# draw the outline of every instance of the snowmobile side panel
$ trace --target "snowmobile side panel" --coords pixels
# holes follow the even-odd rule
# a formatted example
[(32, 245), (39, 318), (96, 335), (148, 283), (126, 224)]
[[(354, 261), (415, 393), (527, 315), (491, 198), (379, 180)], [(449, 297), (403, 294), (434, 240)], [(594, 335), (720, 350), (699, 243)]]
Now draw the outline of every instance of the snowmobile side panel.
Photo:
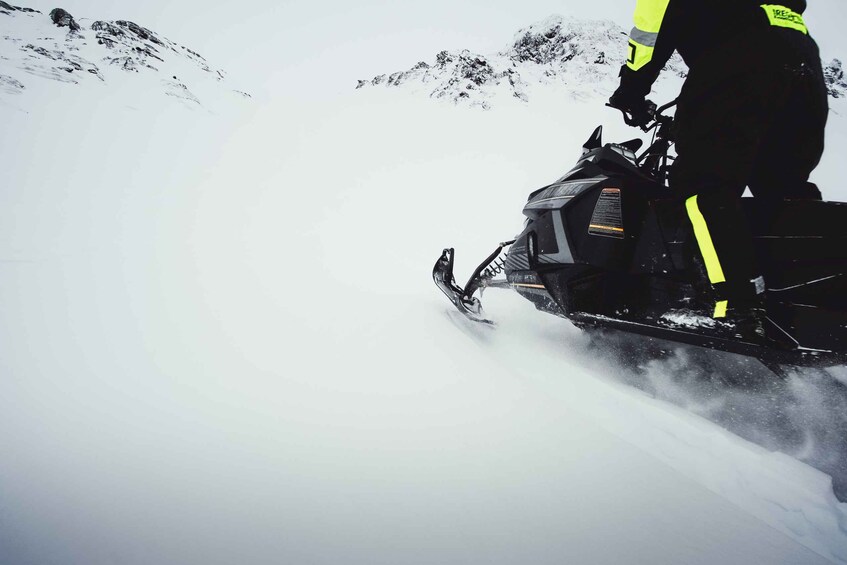
[(532, 219), (536, 219), (545, 212), (550, 210), (561, 209), (586, 190), (604, 181), (607, 177), (596, 177), (586, 179), (568, 180), (557, 182), (532, 195), (523, 210), (524, 215)]

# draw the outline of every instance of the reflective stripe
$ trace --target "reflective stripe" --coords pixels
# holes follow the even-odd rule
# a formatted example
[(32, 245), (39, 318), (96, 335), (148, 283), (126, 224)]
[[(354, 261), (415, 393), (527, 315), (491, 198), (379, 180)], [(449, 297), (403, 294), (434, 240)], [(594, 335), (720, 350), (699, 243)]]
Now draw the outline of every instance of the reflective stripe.
[(771, 25), (774, 26), (789, 28), (808, 34), (808, 30), (801, 15), (781, 5), (760, 5), (765, 11)]
[(709, 279), (713, 285), (725, 282), (725, 277), (706, 222), (699, 208), (697, 201), (697, 195), (686, 199), (686, 207), (706, 268)]
[(635, 26), (630, 35), (629, 50), (629, 55), (627, 59), (627, 66), (632, 70), (637, 71), (647, 64), (652, 60), (656, 41), (670, 0), (637, 0), (636, 9), (634, 16)]
[(640, 45), (648, 47), (655, 47), (656, 41), (658, 34), (657, 32), (646, 32), (634, 27), (630, 33), (630, 39)]

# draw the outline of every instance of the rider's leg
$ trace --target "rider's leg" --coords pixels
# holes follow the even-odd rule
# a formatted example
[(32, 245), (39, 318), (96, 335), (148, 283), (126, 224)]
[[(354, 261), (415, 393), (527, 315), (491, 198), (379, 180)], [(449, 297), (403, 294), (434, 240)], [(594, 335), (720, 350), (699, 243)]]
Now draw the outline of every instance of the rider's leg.
[(789, 49), (769, 27), (739, 38), (705, 61), (700, 62), (691, 73), (683, 88), (676, 117), (677, 160), (671, 173), (670, 184), (686, 201), (686, 209), (709, 280), (716, 292), (715, 317), (724, 317), (728, 314), (743, 317), (751, 310), (761, 309), (761, 295), (764, 285), (756, 265), (752, 238), (746, 217), (742, 211), (740, 197), (753, 175), (762, 148), (775, 120), (785, 105), (791, 90), (791, 82), (780, 53)]

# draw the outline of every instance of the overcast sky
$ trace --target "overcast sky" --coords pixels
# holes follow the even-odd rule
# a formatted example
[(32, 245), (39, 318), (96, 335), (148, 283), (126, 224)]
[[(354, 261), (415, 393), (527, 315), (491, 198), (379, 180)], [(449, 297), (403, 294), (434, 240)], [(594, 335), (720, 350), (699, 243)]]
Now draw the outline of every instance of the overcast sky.
[[(33, 6), (46, 13), (59, 4), (79, 19), (129, 19), (202, 53), (214, 66), (226, 69), (232, 79), (249, 90), (274, 92), (280, 90), (304, 92), (353, 88), (357, 79), (408, 68), (419, 60), (433, 61), (437, 51), (465, 48), (485, 54), (504, 48), (518, 29), (554, 14), (570, 14), (581, 18), (610, 19), (629, 29), (636, 0), (602, 0), (590, 2), (571, 0), (464, 0), (430, 0), (426, 2), (375, 0), (313, 2), (309, 0), (247, 0), (240, 2), (216, 3), (197, 0), (147, 0), (143, 2), (107, 2), (88, 0), (18, 0), (19, 4)], [(822, 47), (824, 58), (847, 57), (839, 48), (842, 33), (847, 27), (847, 2), (843, 0), (814, 0), (806, 19)]]

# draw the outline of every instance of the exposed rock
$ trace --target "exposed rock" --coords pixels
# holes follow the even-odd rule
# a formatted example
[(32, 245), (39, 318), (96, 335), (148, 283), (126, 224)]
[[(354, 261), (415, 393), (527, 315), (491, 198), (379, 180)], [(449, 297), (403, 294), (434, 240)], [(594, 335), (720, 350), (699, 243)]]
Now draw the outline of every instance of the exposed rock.
[(827, 86), (827, 90), (829, 95), (834, 98), (841, 98), (847, 96), (847, 81), (845, 81), (844, 72), (842, 66), (842, 62), (838, 59), (833, 59), (830, 63), (823, 68), (825, 81)]
[(42, 13), (39, 11), (31, 8), (14, 6), (0, 0), (0, 12), (7, 14), (7, 15), (11, 12), (17, 11), (25, 13)]
[(136, 63), (134, 59), (128, 56), (124, 57), (108, 58), (106, 59), (110, 65), (117, 66), (121, 68), (126, 71), (131, 71), (138, 72), (138, 68)]
[(53, 60), (62, 60), (62, 53), (59, 51), (51, 51), (41, 46), (36, 46), (32, 44), (26, 44), (23, 49), (31, 51), (43, 57)]
[(109, 22), (103, 21), (96, 21), (90, 25), (90, 29), (96, 32), (103, 32), (110, 35), (118, 37), (124, 35), (124, 31), (119, 27)]
[(562, 33), (561, 24), (556, 24), (540, 32), (536, 32), (531, 28), (519, 35), (513, 46), (513, 58), (521, 62), (530, 61), (537, 64), (547, 64), (555, 62), (572, 60), (580, 51), (580, 46), (574, 41), (576, 34), (572, 31)]
[(201, 59), (201, 60), (205, 61), (205, 59), (198, 53), (188, 48), (184, 47), (183, 47), (186, 51), (197, 58)]
[(152, 31), (130, 21), (118, 20), (114, 22), (116, 25), (126, 29), (140, 39), (150, 41), (158, 45), (164, 45), (163, 41)]
[(34, 76), (46, 79), (54, 80), (60, 82), (79, 84), (78, 81), (71, 74), (66, 71), (67, 67), (59, 65), (44, 66), (30, 63), (21, 65), (22, 70)]
[[(484, 57), (473, 54), (465, 50), (458, 54), (451, 54), (443, 50), (436, 56), (436, 66), (440, 69), (446, 69), (450, 66), (454, 67), (452, 71), (454, 82), (468, 81), (464, 86), (465, 89), (472, 89), (476, 86), (482, 86), (493, 79), (495, 73), (492, 67)], [(400, 85), (400, 79), (388, 82), (390, 84)], [(418, 71), (421, 67), (416, 66), (411, 72)], [(398, 73), (405, 76), (405, 73)]]
[(11, 77), (4, 75), (0, 74), (0, 92), (3, 92), (11, 94), (18, 94), (23, 91), (25, 87), (22, 83), (15, 79)]
[(70, 13), (60, 8), (56, 8), (51, 11), (49, 15), (54, 24), (60, 27), (69, 27), (71, 31), (79, 31), (81, 28)]
[(186, 85), (178, 81), (168, 80), (162, 80), (163, 84), (167, 86), (165, 94), (182, 100), (191, 102), (199, 106), (201, 101), (190, 91)]
[[(30, 43), (20, 49), (30, 53), (30, 58), (34, 60), (32, 64), (28, 65), (23, 69), (35, 75), (67, 82), (65, 78), (55, 71), (63, 71), (68, 74), (77, 71), (86, 71), (103, 80), (98, 68), (95, 64), (79, 56), (57, 49), (50, 50), (42, 46), (38, 46)], [(43, 59), (53, 62), (48, 65), (38, 65), (34, 62)]]

